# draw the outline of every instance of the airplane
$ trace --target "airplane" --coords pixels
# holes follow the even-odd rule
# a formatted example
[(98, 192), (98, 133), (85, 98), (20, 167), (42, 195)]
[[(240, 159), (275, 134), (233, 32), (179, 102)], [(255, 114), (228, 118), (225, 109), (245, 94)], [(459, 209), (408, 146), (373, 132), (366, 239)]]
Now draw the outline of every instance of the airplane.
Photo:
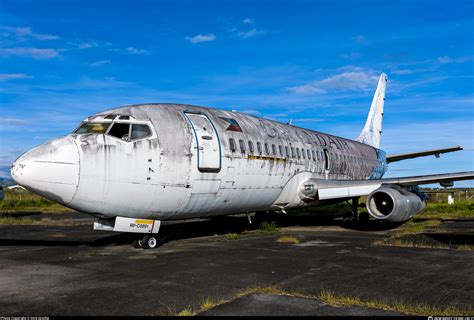
[[(462, 150), (458, 147), (395, 155), (388, 155), (380, 149), (387, 75), (381, 73), (365, 126), (357, 138), (352, 140), (243, 113), (191, 105), (166, 103), (130, 105), (99, 112), (85, 119), (72, 133), (41, 145), (23, 154), (12, 164), (11, 175), (18, 184), (52, 201), (95, 217), (94, 230), (101, 230), (136, 233), (141, 237), (134, 246), (149, 249), (158, 247), (158, 234), (162, 221), (209, 217), (242, 213), (273, 211), (285, 212), (289, 209), (316, 206), (331, 202), (352, 201), (352, 219), (369, 220), (369, 215), (374, 219), (397, 223), (403, 223), (425, 208), (427, 199), (417, 185), (436, 183), (451, 185), (453, 181), (474, 179), (474, 171), (383, 179), (389, 163), (424, 156), (433, 155)], [(366, 205), (368, 213), (357, 214), (358, 202), (361, 196), (367, 196)]]

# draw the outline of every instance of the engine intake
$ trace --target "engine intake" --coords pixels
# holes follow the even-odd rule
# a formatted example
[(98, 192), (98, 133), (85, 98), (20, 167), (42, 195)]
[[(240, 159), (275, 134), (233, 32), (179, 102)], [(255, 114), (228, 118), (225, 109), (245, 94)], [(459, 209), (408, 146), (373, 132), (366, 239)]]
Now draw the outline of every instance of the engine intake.
[(405, 188), (392, 186), (383, 186), (369, 194), (366, 204), (369, 214), (374, 218), (380, 220), (384, 220), (392, 222), (403, 222), (408, 220), (416, 214), (422, 211), (426, 206), (426, 202), (423, 195), (417, 189), (409, 190)]

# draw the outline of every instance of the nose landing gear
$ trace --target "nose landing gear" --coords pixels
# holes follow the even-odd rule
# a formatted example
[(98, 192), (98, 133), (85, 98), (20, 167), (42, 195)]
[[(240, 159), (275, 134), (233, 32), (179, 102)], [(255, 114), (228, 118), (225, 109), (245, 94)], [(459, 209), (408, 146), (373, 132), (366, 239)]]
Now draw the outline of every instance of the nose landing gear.
[(154, 235), (146, 235), (139, 239), (133, 241), (133, 246), (134, 248), (151, 249), (157, 248), (159, 243), (157, 237)]

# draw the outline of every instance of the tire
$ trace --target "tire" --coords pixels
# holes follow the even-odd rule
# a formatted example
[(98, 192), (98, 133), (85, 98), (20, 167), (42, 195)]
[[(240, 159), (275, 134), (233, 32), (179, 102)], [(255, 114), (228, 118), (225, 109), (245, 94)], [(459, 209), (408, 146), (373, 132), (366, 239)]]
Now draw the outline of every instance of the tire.
[(156, 237), (151, 235), (147, 235), (143, 237), (142, 244), (143, 249), (153, 249), (157, 247), (158, 247), (158, 241)]
[(138, 240), (134, 240), (132, 243), (133, 247), (139, 249), (137, 248), (142, 248), (142, 240), (140, 239), (136, 239)]

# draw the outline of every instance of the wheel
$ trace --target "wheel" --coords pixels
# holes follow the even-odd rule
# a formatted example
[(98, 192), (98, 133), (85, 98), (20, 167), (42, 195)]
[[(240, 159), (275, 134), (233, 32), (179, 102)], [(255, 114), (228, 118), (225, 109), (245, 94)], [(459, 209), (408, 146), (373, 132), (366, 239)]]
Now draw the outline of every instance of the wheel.
[(132, 243), (133, 247), (136, 248), (142, 248), (142, 240), (140, 239), (136, 239), (138, 240), (134, 240)]
[(355, 218), (353, 214), (351, 213), (346, 213), (343, 215), (343, 219), (342, 221), (343, 225), (347, 225), (353, 223), (355, 220)]
[(143, 237), (142, 244), (143, 249), (153, 249), (157, 247), (158, 245), (158, 241), (155, 236), (151, 235), (147, 235)]

